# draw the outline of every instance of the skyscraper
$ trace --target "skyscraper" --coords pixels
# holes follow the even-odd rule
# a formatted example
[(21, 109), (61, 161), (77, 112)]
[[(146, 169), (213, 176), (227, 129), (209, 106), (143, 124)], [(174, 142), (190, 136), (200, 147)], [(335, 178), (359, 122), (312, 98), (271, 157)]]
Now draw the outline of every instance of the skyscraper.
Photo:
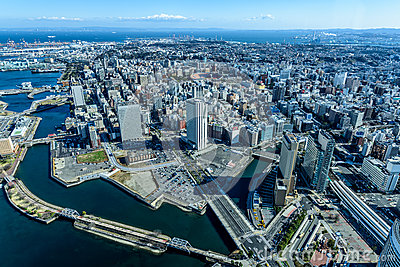
[(344, 73), (336, 73), (334, 77), (333, 84), (336, 87), (343, 88), (345, 84), (347, 76), (347, 72), (342, 72)]
[(273, 92), (272, 101), (276, 102), (280, 100), (283, 100), (286, 92), (286, 88), (282, 85), (279, 86), (273, 89)]
[(351, 124), (356, 128), (357, 128), (362, 125), (363, 122), (364, 112), (358, 111), (359, 110), (354, 110), (350, 112)]
[(188, 140), (194, 144), (196, 149), (200, 150), (206, 147), (207, 141), (207, 106), (202, 100), (193, 98), (188, 100), (187, 99), (186, 108), (187, 117), (186, 120), (187, 134)]
[(381, 253), (379, 259), (377, 267), (395, 267), (400, 266), (400, 224), (399, 220), (396, 220), (393, 224), (389, 233), (389, 235)]
[(142, 137), (141, 117), (140, 110), (140, 105), (136, 104), (130, 104), (126, 105), (118, 105), (118, 118), (120, 127), (121, 135), (121, 139), (123, 143), (136, 140)]
[(71, 90), (75, 107), (83, 107), (86, 105), (83, 91), (83, 87), (81, 86), (71, 86)]
[(315, 189), (319, 192), (323, 192), (327, 185), (327, 180), (333, 154), (335, 143), (332, 137), (326, 132), (321, 130), (318, 134), (318, 138), (308, 137), (308, 142), (307, 147), (302, 166), (302, 172), (303, 176), (310, 187)]
[(89, 132), (90, 144), (92, 148), (96, 148), (100, 147), (100, 139), (97, 133), (96, 128), (96, 127), (92, 125), (93, 126), (89, 126), (88, 131)]
[(283, 176), (286, 185), (288, 190), (287, 193), (289, 194), (293, 193), (293, 191), (295, 184), (295, 178), (293, 172), (295, 166), (298, 149), (299, 143), (295, 135), (290, 133), (285, 133), (283, 138), (281, 151), (280, 155), (279, 168)]

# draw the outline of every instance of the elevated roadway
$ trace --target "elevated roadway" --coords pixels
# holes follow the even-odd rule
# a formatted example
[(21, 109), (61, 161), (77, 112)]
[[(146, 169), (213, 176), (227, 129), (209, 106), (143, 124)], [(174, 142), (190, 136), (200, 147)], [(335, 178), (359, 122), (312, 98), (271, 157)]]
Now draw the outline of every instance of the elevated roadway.
[(238, 248), (247, 252), (252, 251), (255, 256), (261, 261), (266, 260), (267, 250), (269, 248), (268, 243), (265, 237), (266, 231), (256, 229), (228, 195), (224, 193), (217, 181), (213, 179), (208, 186), (198, 186), (209, 205)]
[(363, 201), (350, 189), (341, 181), (333, 180), (329, 184), (332, 189), (342, 202), (343, 206), (347, 208), (354, 218), (364, 226), (368, 231), (378, 242), (382, 246), (384, 245), (389, 234), (390, 226)]

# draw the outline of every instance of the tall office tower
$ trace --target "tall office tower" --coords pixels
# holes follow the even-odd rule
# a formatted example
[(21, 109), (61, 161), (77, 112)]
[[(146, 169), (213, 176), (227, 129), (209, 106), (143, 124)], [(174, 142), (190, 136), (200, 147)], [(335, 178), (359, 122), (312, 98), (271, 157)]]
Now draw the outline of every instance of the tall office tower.
[(333, 85), (336, 87), (343, 88), (345, 86), (345, 82), (347, 77), (347, 72), (342, 72), (344, 73), (336, 73), (333, 81)]
[(291, 69), (289, 68), (287, 68), (280, 71), (280, 77), (279, 75), (280, 80), (285, 80), (290, 78)]
[(279, 167), (284, 179), (284, 183), (286, 184), (287, 188), (287, 194), (292, 194), (294, 189), (295, 183), (295, 176), (293, 175), (293, 171), (295, 166), (299, 143), (296, 136), (290, 133), (285, 133), (283, 139), (281, 151), (280, 156)]
[(187, 116), (186, 120), (187, 134), (188, 140), (195, 144), (196, 150), (200, 150), (206, 147), (207, 141), (207, 107), (205, 103), (201, 100), (196, 98), (193, 98), (186, 101), (186, 110)]
[(393, 224), (389, 233), (388, 237), (381, 253), (379, 257), (378, 265), (376, 266), (381, 267), (395, 267), (400, 266), (400, 224), (399, 220), (396, 220)]
[(323, 192), (327, 185), (328, 175), (330, 167), (334, 149), (335, 143), (332, 137), (326, 132), (321, 130), (318, 134), (318, 138), (308, 137), (308, 142), (304, 159), (302, 166), (302, 173), (308, 184), (318, 192)]
[(118, 118), (120, 126), (121, 136), (122, 142), (124, 143), (136, 140), (142, 137), (141, 116), (140, 105), (136, 104), (130, 104), (126, 105), (118, 105)]
[(247, 109), (248, 107), (247, 101), (242, 101), (244, 100), (240, 101), (239, 106), (239, 112), (242, 116)]
[(285, 86), (281, 85), (279, 85), (279, 87), (274, 88), (273, 91), (272, 101), (275, 102), (280, 101), (278, 100), (283, 100), (286, 92), (286, 90)]

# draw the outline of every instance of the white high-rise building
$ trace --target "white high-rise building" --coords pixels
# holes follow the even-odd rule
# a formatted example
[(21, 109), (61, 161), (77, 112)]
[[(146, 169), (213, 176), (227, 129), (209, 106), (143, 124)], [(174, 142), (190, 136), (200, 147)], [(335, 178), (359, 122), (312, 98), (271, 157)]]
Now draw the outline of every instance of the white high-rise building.
[(83, 87), (81, 86), (71, 86), (71, 90), (75, 107), (82, 107), (86, 106), (83, 90)]
[(195, 146), (198, 151), (206, 147), (207, 143), (207, 106), (202, 100), (193, 98), (186, 101), (186, 116), (187, 116), (186, 120), (187, 136), (188, 140), (192, 142)]
[(343, 88), (345, 86), (345, 82), (347, 77), (347, 72), (342, 72), (344, 73), (336, 73), (334, 78), (333, 85), (336, 87)]
[(140, 105), (136, 104), (129, 104), (125, 105), (118, 105), (118, 118), (120, 126), (121, 138), (123, 143), (133, 141), (142, 138), (141, 116), (141, 112)]
[(356, 128), (357, 128), (362, 125), (363, 122), (364, 112), (358, 111), (359, 110), (355, 110), (350, 112), (351, 124)]

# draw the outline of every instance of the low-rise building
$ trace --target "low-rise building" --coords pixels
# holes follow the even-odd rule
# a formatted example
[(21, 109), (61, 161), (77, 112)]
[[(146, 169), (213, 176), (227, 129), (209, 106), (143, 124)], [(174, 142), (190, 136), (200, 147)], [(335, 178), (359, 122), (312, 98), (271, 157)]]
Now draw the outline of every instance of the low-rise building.
[(10, 137), (6, 138), (4, 138), (0, 139), (0, 156), (4, 156), (9, 155), (14, 153), (14, 146), (12, 141)]
[(378, 159), (373, 158), (369, 157), (364, 159), (361, 169), (361, 173), (365, 176), (367, 180), (375, 186), (380, 191), (386, 193), (390, 193), (394, 191), (396, 187), (399, 178), (400, 168), (400, 158), (393, 159), (388, 161), (387, 167), (383, 162)]

